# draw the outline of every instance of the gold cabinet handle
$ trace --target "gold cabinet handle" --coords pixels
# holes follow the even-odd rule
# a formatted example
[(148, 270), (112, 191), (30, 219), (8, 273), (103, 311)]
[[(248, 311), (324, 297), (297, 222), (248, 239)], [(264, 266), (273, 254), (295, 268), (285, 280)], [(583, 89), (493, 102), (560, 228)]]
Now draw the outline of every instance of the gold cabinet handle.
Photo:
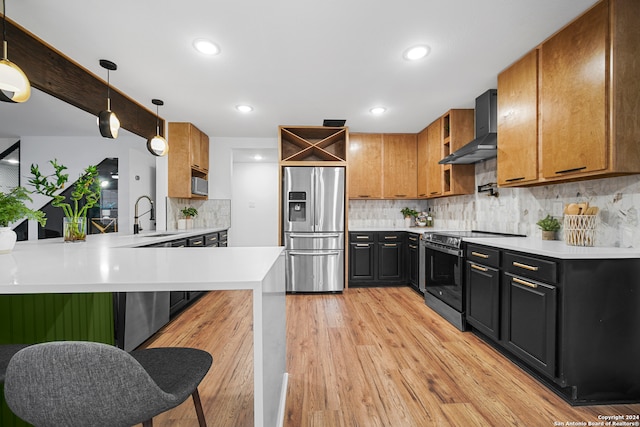
[(518, 267), (532, 271), (538, 271), (539, 269), (540, 268), (536, 266), (532, 266), (525, 264), (524, 264), (517, 262), (514, 261), (512, 264), (514, 265), (512, 266)]
[(368, 247), (370, 246), (369, 244), (365, 244), (359, 243), (355, 245), (358, 247)]
[(487, 272), (488, 270), (487, 268), (479, 266), (475, 264), (470, 264), (471, 268), (477, 270), (484, 272)]
[(385, 240), (393, 240), (397, 239), (397, 236), (385, 236), (385, 238), (384, 236)]
[(409, 245), (409, 248), (414, 249), (418, 248), (417, 247), (416, 245)]
[(201, 245), (204, 243), (201, 241), (195, 241), (197, 242), (193, 242), (191, 243), (195, 246), (196, 245)]
[(367, 239), (370, 237), (367, 235), (358, 235), (357, 234), (356, 239)]
[(534, 289), (538, 287), (538, 285), (533, 283), (529, 282), (516, 278), (512, 278), (513, 283), (514, 282)]
[(471, 254), (474, 256), (486, 259), (489, 258), (489, 255), (477, 252), (473, 252), (472, 250)]
[(385, 243), (384, 246), (387, 247), (397, 247), (397, 244), (395, 243)]

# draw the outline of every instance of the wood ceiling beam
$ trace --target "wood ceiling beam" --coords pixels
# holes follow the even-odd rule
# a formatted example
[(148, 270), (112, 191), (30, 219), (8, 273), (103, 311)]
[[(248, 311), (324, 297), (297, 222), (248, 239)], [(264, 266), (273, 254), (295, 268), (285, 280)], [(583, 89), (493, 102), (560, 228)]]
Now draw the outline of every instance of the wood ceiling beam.
[[(6, 25), (8, 48), (8, 59), (20, 67), (27, 76), (32, 86), (38, 89), (97, 117), (100, 111), (106, 109), (107, 83), (65, 55), (14, 22), (7, 18)], [(121, 127), (145, 139), (156, 135), (156, 114), (141, 105), (111, 85), (110, 92), (112, 110), (116, 113), (121, 123)], [(164, 120), (160, 117), (160, 134), (164, 136)], [(99, 135), (97, 124), (95, 133)]]

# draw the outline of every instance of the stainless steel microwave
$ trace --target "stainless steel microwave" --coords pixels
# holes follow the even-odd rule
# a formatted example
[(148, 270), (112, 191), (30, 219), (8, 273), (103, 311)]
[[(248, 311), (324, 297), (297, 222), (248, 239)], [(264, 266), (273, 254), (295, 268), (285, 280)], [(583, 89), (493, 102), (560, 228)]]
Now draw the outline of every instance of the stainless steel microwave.
[(208, 181), (204, 179), (196, 177), (192, 177), (191, 180), (191, 193), (197, 195), (201, 195), (205, 196), (208, 195)]

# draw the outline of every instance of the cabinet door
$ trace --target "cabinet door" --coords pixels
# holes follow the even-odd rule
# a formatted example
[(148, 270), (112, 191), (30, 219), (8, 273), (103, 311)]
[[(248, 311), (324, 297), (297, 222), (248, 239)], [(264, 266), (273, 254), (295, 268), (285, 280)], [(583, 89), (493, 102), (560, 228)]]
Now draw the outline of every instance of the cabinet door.
[(540, 100), (542, 173), (545, 178), (557, 178), (607, 169), (608, 93), (607, 89), (609, 68), (608, 44), (609, 40), (608, 9), (608, 2), (604, 1), (598, 4), (578, 19), (542, 44), (540, 51)]
[(378, 243), (378, 279), (381, 281), (398, 281), (402, 279), (402, 246), (398, 243)]
[(442, 180), (443, 166), (438, 163), (443, 157), (442, 148), (442, 130), (441, 121), (438, 119), (427, 127), (427, 178), (427, 196), (430, 197), (438, 196), (442, 194), (443, 184)]
[(383, 134), (383, 197), (387, 199), (409, 199), (417, 197), (417, 168), (416, 170), (417, 139), (416, 134)]
[(202, 132), (199, 132), (200, 136), (200, 159), (201, 169), (208, 172), (209, 166), (209, 139), (208, 135)]
[(417, 195), (420, 199), (428, 196), (427, 184), (428, 168), (428, 128), (426, 128), (417, 135)]
[(556, 287), (505, 273), (503, 279), (504, 287), (504, 342), (507, 348), (525, 361), (531, 366), (550, 377), (554, 377), (556, 362), (556, 327), (557, 305)]
[(375, 243), (350, 243), (349, 260), (349, 281), (359, 282), (364, 281), (369, 281), (373, 282), (375, 273), (374, 266), (375, 260), (374, 255)]
[(515, 185), (538, 180), (538, 120), (537, 116), (538, 108), (538, 50), (533, 50), (498, 76), (498, 151), (497, 170), (498, 184), (502, 186)]
[(369, 198), (378, 199), (382, 198), (382, 134), (352, 134), (349, 135), (349, 151), (348, 162), (349, 184), (349, 198), (354, 199), (365, 199)]
[(487, 336), (496, 340), (500, 339), (500, 279), (499, 270), (473, 262), (468, 261), (466, 272), (466, 318), (468, 323)]

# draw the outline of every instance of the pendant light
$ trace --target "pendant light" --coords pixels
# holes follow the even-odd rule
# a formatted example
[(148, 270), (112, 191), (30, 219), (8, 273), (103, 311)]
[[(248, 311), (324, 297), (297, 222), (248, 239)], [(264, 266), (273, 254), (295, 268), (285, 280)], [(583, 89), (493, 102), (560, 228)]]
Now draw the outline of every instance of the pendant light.
[(8, 44), (6, 38), (6, 19), (5, 0), (3, 0), (2, 20), (3, 46), (3, 55), (0, 61), (0, 100), (5, 102), (20, 103), (27, 101), (31, 93), (31, 85), (25, 73), (15, 64), (8, 60)]
[(168, 152), (169, 148), (168, 143), (166, 139), (160, 135), (159, 128), (159, 106), (165, 105), (163, 101), (159, 99), (152, 99), (152, 103), (156, 106), (156, 135), (147, 141), (147, 148), (149, 152), (155, 156), (165, 156)]
[(101, 59), (99, 62), (101, 66), (107, 70), (107, 109), (100, 112), (98, 116), (98, 124), (100, 132), (103, 137), (115, 139), (118, 135), (118, 131), (120, 127), (120, 122), (115, 113), (111, 111), (110, 90), (109, 72), (117, 70), (117, 65), (109, 60)]

